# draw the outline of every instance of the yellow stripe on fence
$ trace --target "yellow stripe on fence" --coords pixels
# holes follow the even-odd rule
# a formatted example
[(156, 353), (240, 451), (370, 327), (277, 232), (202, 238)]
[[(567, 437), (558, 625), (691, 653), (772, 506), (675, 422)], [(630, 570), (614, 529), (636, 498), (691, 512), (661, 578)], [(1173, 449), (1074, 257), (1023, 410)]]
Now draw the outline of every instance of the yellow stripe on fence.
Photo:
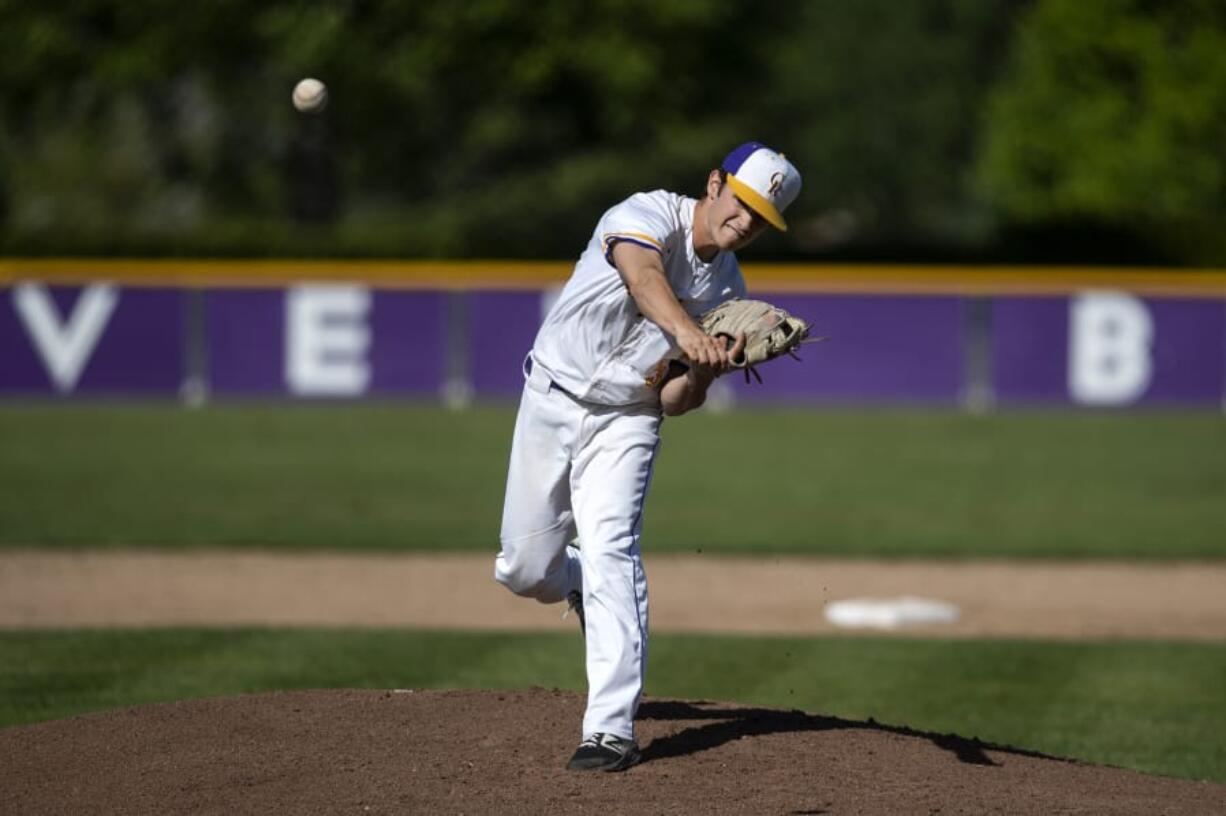
[[(507, 261), (242, 260), (10, 258), (0, 260), (0, 286), (25, 281), (68, 284), (108, 281), (130, 286), (241, 287), (277, 287), (299, 283), (363, 283), (379, 288), (464, 290), (477, 289), (538, 289), (562, 283), (572, 271), (572, 261)], [(1157, 296), (1226, 297), (1226, 270), (1107, 267), (1063, 267), (753, 263), (742, 263), (750, 290), (775, 292), (964, 295), (1057, 295), (1090, 289), (1122, 290)]]
[(1119, 290), (1158, 296), (1214, 297), (1226, 296), (1226, 270), (1204, 270), (1110, 267), (943, 266), (873, 265), (838, 264), (824, 265), (745, 264), (746, 279), (750, 287), (774, 291), (870, 293), (882, 294), (999, 295), (1059, 295), (1092, 289)]
[(314, 260), (44, 259), (0, 259), (0, 283), (34, 280), (52, 283), (73, 284), (106, 281), (135, 286), (242, 287), (276, 287), (298, 283), (365, 283), (376, 287), (418, 289), (534, 289), (566, 280), (574, 264), (559, 262), (503, 261), (406, 261)]

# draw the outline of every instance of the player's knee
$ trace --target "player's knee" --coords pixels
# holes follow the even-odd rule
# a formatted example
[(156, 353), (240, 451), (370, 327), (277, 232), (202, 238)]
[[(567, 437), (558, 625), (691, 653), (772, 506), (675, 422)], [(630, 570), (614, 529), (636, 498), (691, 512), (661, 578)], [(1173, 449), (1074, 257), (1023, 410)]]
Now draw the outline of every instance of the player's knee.
[(498, 582), (515, 594), (526, 597), (535, 597), (541, 590), (546, 580), (546, 571), (538, 565), (534, 564), (530, 560), (509, 558), (501, 554), (496, 562), (495, 577)]

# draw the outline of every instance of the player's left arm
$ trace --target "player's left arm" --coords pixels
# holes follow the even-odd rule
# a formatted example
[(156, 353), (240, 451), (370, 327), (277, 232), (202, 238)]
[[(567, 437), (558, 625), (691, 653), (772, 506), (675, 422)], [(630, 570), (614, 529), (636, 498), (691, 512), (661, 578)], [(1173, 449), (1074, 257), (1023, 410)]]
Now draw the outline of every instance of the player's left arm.
[[(679, 416), (702, 406), (705, 402), (710, 386), (719, 375), (712, 366), (697, 364), (686, 365), (674, 360), (660, 390), (661, 403), (664, 414), (668, 416)], [(735, 357), (744, 349), (745, 337), (742, 332), (729, 352), (729, 357)]]

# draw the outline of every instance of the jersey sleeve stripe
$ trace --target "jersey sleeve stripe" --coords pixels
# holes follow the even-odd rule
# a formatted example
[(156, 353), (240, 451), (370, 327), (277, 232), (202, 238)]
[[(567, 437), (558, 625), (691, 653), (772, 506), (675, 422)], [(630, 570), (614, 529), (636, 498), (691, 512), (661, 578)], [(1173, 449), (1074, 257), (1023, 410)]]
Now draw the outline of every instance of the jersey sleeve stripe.
[(622, 240), (627, 240), (662, 251), (664, 246), (660, 241), (649, 235), (638, 232), (616, 232), (614, 233), (606, 233), (603, 237), (603, 242), (607, 248), (611, 242)]
[(610, 233), (603, 236), (604, 252), (605, 257), (609, 264), (613, 265), (612, 253), (615, 245), (620, 242), (626, 242), (638, 245), (658, 252), (663, 255), (663, 245), (651, 236), (639, 233)]

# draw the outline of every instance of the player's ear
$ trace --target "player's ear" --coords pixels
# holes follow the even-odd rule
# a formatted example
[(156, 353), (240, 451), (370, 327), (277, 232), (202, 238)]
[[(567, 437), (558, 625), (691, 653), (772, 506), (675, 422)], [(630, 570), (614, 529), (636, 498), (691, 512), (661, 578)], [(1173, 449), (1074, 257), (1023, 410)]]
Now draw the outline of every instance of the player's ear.
[(709, 173), (707, 184), (707, 195), (709, 199), (713, 200), (718, 197), (724, 185), (721, 170), (715, 169)]

